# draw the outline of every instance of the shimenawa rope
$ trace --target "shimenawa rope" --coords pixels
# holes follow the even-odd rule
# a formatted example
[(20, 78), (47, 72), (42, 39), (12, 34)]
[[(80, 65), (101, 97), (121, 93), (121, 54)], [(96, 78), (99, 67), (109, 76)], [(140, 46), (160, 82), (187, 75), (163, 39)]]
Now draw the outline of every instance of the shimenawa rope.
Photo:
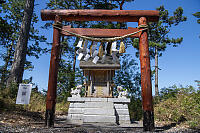
[[(85, 36), (75, 33), (71, 32), (67, 30), (62, 29), (62, 24), (60, 22), (56, 22), (58, 23), (53, 24), (53, 27), (68, 33), (77, 37), (92, 41), (101, 42), (111, 42), (119, 40), (123, 40), (123, 39), (131, 36), (140, 32), (145, 31), (143, 30), (148, 30), (148, 25), (140, 25), (139, 24), (138, 29), (140, 29), (142, 30), (140, 30), (129, 34), (124, 35), (120, 37), (106, 38), (97, 38)], [(143, 29), (140, 28), (144, 28), (145, 29)]]

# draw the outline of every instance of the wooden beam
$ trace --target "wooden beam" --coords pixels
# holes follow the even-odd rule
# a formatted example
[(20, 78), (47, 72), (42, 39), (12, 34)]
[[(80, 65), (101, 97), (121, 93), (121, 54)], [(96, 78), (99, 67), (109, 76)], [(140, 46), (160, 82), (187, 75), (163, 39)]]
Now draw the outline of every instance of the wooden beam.
[[(128, 27), (128, 29), (99, 29), (95, 28), (97, 29), (91, 28), (72, 28), (69, 26), (63, 26), (63, 30), (62, 29), (61, 35), (62, 34), (66, 36), (74, 36), (70, 34), (64, 31), (62, 31), (65, 30), (75, 33), (85, 36), (96, 37), (116, 37), (121, 36), (132, 33), (138, 31), (138, 30), (139, 29), (135, 28)], [(131, 36), (130, 37), (134, 38), (139, 37), (139, 33), (136, 34)]]
[(110, 21), (127, 22), (138, 22), (140, 17), (145, 17), (147, 18), (149, 22), (157, 22), (159, 19), (159, 11), (151, 10), (90, 10), (86, 9), (84, 10), (41, 10), (41, 17), (43, 21), (52, 20), (54, 20), (56, 15), (58, 15), (63, 19), (61, 20), (70, 21)]
[[(152, 93), (151, 75), (150, 61), (149, 50), (148, 38), (148, 34), (147, 31), (142, 31), (144, 32), (141, 32), (139, 40), (139, 47), (140, 57), (141, 75), (141, 81), (142, 95), (143, 113), (143, 121), (144, 131), (154, 131), (154, 114), (153, 110)], [(139, 20), (139, 25), (145, 25), (147, 24), (147, 20), (145, 17), (141, 17)]]

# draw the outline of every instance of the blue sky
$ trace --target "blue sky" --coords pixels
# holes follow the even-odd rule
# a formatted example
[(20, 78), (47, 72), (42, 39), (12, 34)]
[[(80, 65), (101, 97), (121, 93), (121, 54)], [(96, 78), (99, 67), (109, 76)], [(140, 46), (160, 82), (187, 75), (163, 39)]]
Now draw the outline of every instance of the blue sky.
[[(159, 66), (162, 70), (159, 71), (159, 88), (168, 87), (174, 85), (173, 84), (186, 86), (187, 85), (191, 85), (197, 88), (197, 84), (193, 80), (200, 80), (200, 64), (199, 60), (200, 54), (200, 24), (197, 24), (197, 19), (191, 14), (200, 11), (200, 0), (135, 0), (135, 2), (130, 3), (123, 6), (123, 10), (154, 10), (161, 5), (164, 5), (171, 15), (176, 8), (180, 6), (184, 9), (184, 16), (187, 16), (188, 20), (182, 23), (175, 27), (172, 27), (170, 34), (171, 37), (183, 37), (183, 42), (176, 48), (169, 46), (163, 54), (163, 56), (159, 58)], [(43, 55), (38, 59), (30, 58), (31, 61), (33, 61), (34, 69), (33, 71), (26, 71), (24, 74), (24, 78), (29, 78), (27, 77), (33, 76), (33, 82), (37, 84), (40, 90), (47, 89), (48, 83), (48, 79), (50, 59), (50, 54)], [(40, 1), (36, 0), (36, 4), (40, 4), (35, 7), (35, 11), (38, 15), (40, 20), (36, 25), (39, 29), (39, 27), (45, 24), (45, 22), (41, 20), (40, 15), (40, 10), (45, 8), (47, 0)], [(52, 42), (53, 29), (45, 30), (40, 29), (40, 33), (47, 37), (49, 42)], [(127, 53), (134, 55), (136, 51), (132, 46), (127, 49)], [(128, 23), (128, 27), (136, 27), (138, 23)], [(154, 60), (151, 60), (151, 66), (154, 66)], [(47, 44), (41, 44), (42, 47), (47, 47)], [(152, 81), (153, 91), (154, 93), (154, 81)], [(135, 60), (139, 63), (138, 59)]]

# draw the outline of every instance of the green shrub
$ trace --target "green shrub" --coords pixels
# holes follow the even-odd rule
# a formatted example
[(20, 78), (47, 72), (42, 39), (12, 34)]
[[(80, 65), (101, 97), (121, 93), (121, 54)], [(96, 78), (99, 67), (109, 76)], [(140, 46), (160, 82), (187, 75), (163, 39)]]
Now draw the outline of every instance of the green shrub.
[(64, 102), (57, 103), (56, 106), (56, 113), (61, 114), (65, 114), (66, 115), (68, 111), (69, 106), (69, 102), (62, 101)]
[(45, 112), (46, 110), (46, 98), (42, 93), (38, 92), (32, 91), (30, 99), (30, 104), (29, 102), (28, 109), (29, 111), (38, 112)]
[(137, 98), (131, 97), (131, 101), (128, 106), (129, 110), (130, 117), (131, 121), (137, 121), (142, 119), (143, 112), (142, 109), (142, 102), (140, 98)]
[(175, 88), (176, 92), (175, 94), (174, 91), (169, 91), (173, 93), (171, 94), (162, 95), (162, 96), (159, 103), (155, 104), (155, 109), (154, 107), (155, 115), (155, 119), (159, 121), (168, 121), (175, 122), (178, 124), (182, 122), (184, 122), (190, 126), (191, 128), (198, 127), (200, 126), (198, 123), (200, 123), (200, 93), (197, 93), (193, 87), (189, 86), (187, 87)]

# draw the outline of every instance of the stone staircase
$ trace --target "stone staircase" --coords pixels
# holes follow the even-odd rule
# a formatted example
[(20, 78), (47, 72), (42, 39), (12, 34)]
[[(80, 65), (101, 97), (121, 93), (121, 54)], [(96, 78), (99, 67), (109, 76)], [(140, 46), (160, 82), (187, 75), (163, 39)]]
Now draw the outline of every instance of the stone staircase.
[(84, 123), (88, 123), (92, 122), (91, 123), (95, 122), (99, 123), (103, 122), (104, 123), (116, 123), (116, 118), (115, 113), (114, 106), (113, 102), (102, 101), (96, 102), (85, 102), (85, 104), (83, 116), (83, 121)]
[(130, 103), (130, 99), (124, 98), (98, 98), (80, 97), (68, 97), (68, 101), (70, 102), (67, 119), (69, 123), (75, 123), (79, 124), (86, 123), (96, 123), (123, 124), (130, 124), (130, 120), (128, 108), (128, 103)]

